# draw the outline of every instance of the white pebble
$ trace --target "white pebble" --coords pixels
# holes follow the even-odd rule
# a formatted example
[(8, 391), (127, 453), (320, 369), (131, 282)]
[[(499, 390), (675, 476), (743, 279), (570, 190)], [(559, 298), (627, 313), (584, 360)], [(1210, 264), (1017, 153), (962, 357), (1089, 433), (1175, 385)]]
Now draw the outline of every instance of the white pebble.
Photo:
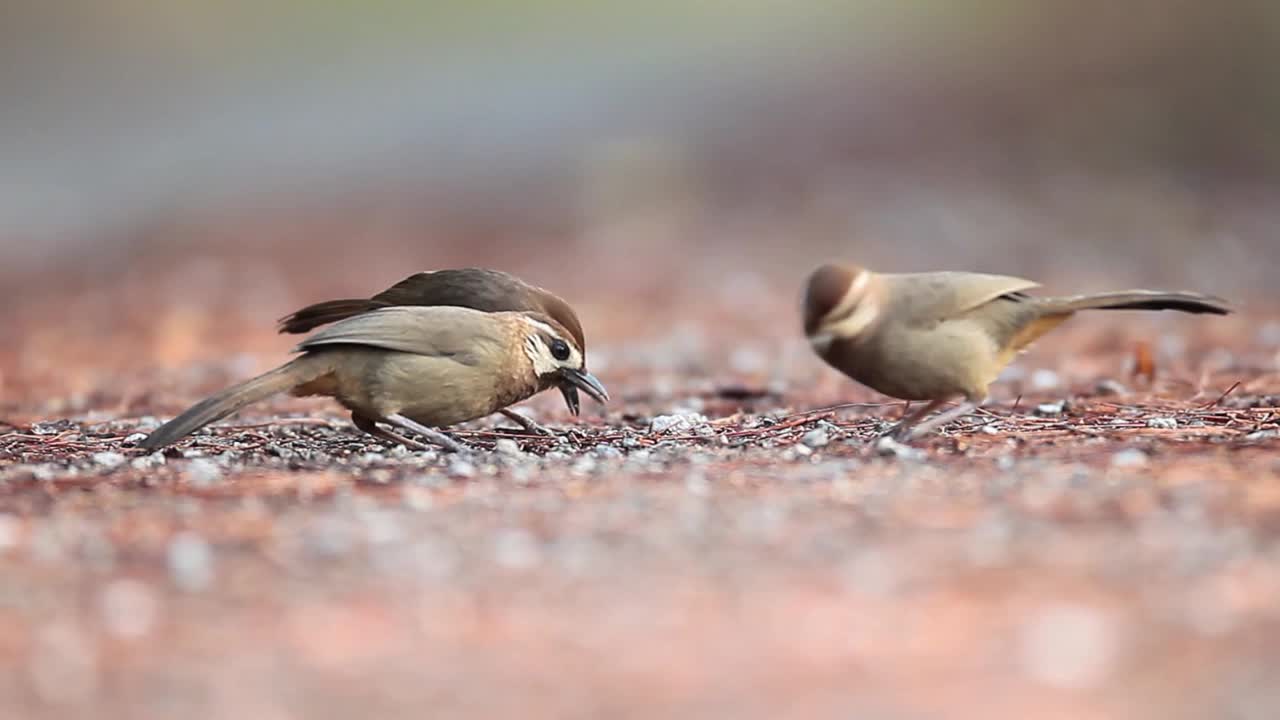
[(206, 488), (215, 484), (221, 479), (223, 474), (221, 468), (212, 460), (205, 458), (191, 460), (185, 472), (188, 483), (192, 486), (198, 488)]
[(21, 523), (19, 519), (13, 515), (7, 514), (0, 514), (0, 551), (8, 549), (17, 545), (20, 539), (21, 529)]
[(1077, 690), (1095, 687), (1105, 681), (1114, 664), (1118, 650), (1117, 633), (1114, 620), (1100, 609), (1079, 605), (1064, 604), (1045, 609), (1032, 618), (1022, 630), (1020, 644), (1020, 655), (1024, 670), (1032, 679), (1052, 687)]
[(1059, 375), (1054, 371), (1047, 369), (1037, 369), (1032, 373), (1031, 380), (1032, 387), (1037, 390), (1049, 390), (1057, 388), (1062, 384)]
[(1146, 453), (1141, 450), (1135, 449), (1129, 449), (1118, 452), (1110, 460), (1113, 467), (1138, 467), (1145, 466), (1148, 461), (1148, 457)]
[(652, 435), (672, 432), (682, 433), (691, 431), (695, 428), (707, 424), (707, 418), (699, 413), (686, 413), (682, 414), (661, 415), (654, 417), (651, 421), (649, 431)]
[(1113, 379), (1106, 379), (1099, 381), (1094, 390), (1098, 395), (1107, 396), (1124, 395), (1129, 392), (1128, 388), (1119, 382)]
[(122, 465), (128, 460), (123, 454), (115, 452), (99, 452), (92, 455), (92, 460), (95, 464), (111, 470)]
[(711, 486), (706, 476), (701, 472), (691, 472), (685, 479), (685, 488), (688, 493), (697, 496), (705, 496), (709, 494), (711, 490)]
[(1064, 411), (1066, 404), (1064, 400), (1050, 403), (1044, 403), (1037, 406), (1035, 411), (1036, 415), (1049, 417), (1061, 415)]
[(829, 433), (823, 429), (819, 428), (807, 432), (802, 438), (802, 443), (809, 448), (819, 448), (827, 446), (830, 441)]
[(885, 436), (878, 439), (875, 445), (875, 450), (879, 455), (887, 457), (891, 456), (901, 459), (919, 459), (924, 457), (924, 452), (903, 444), (888, 436)]
[(1155, 418), (1150, 418), (1147, 422), (1147, 427), (1154, 429), (1176, 429), (1178, 426), (1178, 421), (1172, 417), (1157, 417)]
[(159, 603), (156, 593), (145, 583), (135, 579), (121, 579), (112, 582), (104, 589), (100, 597), (99, 604), (104, 625), (108, 632), (118, 637), (126, 639), (135, 639), (148, 635), (154, 627), (158, 613)]
[(474, 477), (476, 473), (476, 469), (474, 465), (466, 460), (454, 459), (449, 465), (447, 472), (451, 477), (464, 479)]
[(527, 569), (536, 566), (541, 560), (541, 552), (532, 535), (526, 531), (518, 529), (510, 529), (501, 532), (495, 537), (493, 549), (495, 561), (501, 566), (515, 570)]
[(514, 457), (518, 457), (524, 454), (515, 440), (508, 438), (500, 438), (495, 443), (495, 450), (498, 454)]
[(213, 555), (209, 544), (200, 536), (190, 532), (183, 532), (175, 536), (168, 547), (168, 565), (171, 577), (177, 586), (186, 591), (195, 592), (205, 589), (213, 582)]

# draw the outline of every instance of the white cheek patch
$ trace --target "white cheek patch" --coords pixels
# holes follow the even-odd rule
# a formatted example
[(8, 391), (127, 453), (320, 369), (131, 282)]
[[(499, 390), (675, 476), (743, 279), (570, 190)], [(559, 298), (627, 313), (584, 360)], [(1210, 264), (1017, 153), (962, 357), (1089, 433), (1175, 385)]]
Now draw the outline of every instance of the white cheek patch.
[(880, 313), (879, 304), (872, 296), (868, 295), (858, 307), (846, 317), (836, 322), (825, 325), (821, 334), (833, 337), (848, 339), (855, 339), (877, 321)]
[(861, 300), (871, 275), (870, 271), (862, 270), (854, 278), (838, 304), (826, 314), (826, 317), (840, 317), (845, 315)]

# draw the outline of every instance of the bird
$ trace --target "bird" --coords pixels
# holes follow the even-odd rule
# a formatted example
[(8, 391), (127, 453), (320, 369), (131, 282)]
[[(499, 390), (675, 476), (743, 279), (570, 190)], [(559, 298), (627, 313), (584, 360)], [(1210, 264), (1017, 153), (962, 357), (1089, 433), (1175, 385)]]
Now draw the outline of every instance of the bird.
[[(1026, 293), (1040, 284), (1017, 277), (954, 271), (893, 274), (875, 272), (859, 266), (832, 262), (821, 265), (808, 276), (802, 302), (803, 330), (813, 350), (827, 364), (852, 379), (883, 394), (906, 401), (927, 401), (923, 408), (908, 414), (885, 434), (895, 440), (909, 440), (927, 434), (979, 408), (987, 399), (989, 386), (1012, 359), (1040, 337), (1081, 310), (1167, 310), (1224, 315), (1233, 311), (1224, 299), (1198, 293), (1133, 290), (1061, 297), (1039, 297)], [(960, 404), (922, 423), (925, 416), (958, 397)]]
[[(465, 267), (418, 272), (409, 276), (370, 298), (332, 300), (309, 305), (280, 319), (278, 331), (283, 334), (303, 334), (321, 326), (379, 308), (395, 306), (459, 306), (487, 312), (522, 311), (541, 313), (553, 319), (572, 335), (578, 347), (585, 353), (586, 343), (582, 326), (574, 309), (563, 299), (546, 289), (530, 284), (507, 272), (489, 268)], [(553, 435), (549, 429), (514, 411), (504, 408), (499, 412), (530, 432)], [(571, 415), (577, 416), (580, 411), (580, 400), (576, 386), (566, 384), (559, 387)]]
[(421, 450), (429, 447), (380, 426), (379, 422), (422, 436), (449, 452), (462, 452), (466, 447), (437, 429), (483, 417), (551, 387), (573, 386), (602, 404), (609, 399), (605, 386), (585, 368), (585, 354), (572, 331), (550, 316), (533, 312), (488, 312), (456, 306), (386, 306), (341, 319), (307, 337), (293, 349), (298, 356), (273, 370), (212, 395), (156, 429), (138, 444), (142, 449), (160, 449), (250, 404), (284, 392), (297, 396), (329, 396), (349, 410), (355, 427), (381, 438)]

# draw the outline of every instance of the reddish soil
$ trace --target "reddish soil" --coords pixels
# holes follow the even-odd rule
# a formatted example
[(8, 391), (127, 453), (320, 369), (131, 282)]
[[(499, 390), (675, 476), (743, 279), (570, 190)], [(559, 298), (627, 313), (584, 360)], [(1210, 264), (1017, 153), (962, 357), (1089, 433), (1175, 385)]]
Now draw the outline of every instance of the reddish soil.
[[(347, 291), (191, 265), (130, 272), (114, 287), (68, 283), (20, 301), (0, 361), (0, 718), (699, 717), (776, 718), (1271, 718), (1280, 706), (1280, 359), (1275, 307), (1250, 307), (1230, 318), (1111, 313), (1076, 319), (1041, 342), (994, 389), (991, 407), (906, 451), (878, 451), (873, 435), (902, 410), (822, 367), (796, 335), (793, 287), (769, 281), (711, 299), (681, 290), (604, 301), (605, 278), (565, 291), (584, 313), (592, 365), (616, 399), (571, 421), (553, 392), (525, 404), (561, 437), (525, 437), (491, 418), (456, 431), (479, 450), (468, 460), (390, 449), (355, 431), (332, 402), (283, 399), (254, 407), (156, 456), (132, 449), (136, 434), (216, 388), (281, 361), (291, 343), (271, 323), (298, 305)], [(681, 410), (700, 413), (660, 434), (652, 420)]]

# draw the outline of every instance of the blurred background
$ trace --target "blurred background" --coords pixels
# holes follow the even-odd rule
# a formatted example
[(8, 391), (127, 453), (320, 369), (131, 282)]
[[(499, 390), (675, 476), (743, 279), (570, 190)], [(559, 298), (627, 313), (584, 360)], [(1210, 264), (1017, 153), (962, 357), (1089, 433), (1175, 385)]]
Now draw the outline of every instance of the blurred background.
[[(953, 268), (1026, 274), (1065, 290), (1165, 283), (1247, 300), (1274, 287), (1280, 131), (1280, 6), (1260, 0), (1021, 1), (604, 3), (505, 0), (468, 3), (100, 0), (93, 2), (7, 2), (0, 23), (0, 289), (15, 321), (0, 333), (25, 338), (28, 358), (8, 356), (20, 368), (42, 362), (40, 332), (80, 336), (116, 332), (132, 317), (150, 329), (189, 327), (197, 314), (262, 334), (239, 347), (278, 351), (288, 343), (271, 335), (270, 321), (304, 303), (339, 295), (367, 295), (420, 268), (480, 264), (513, 270), (563, 293), (607, 339), (611, 307), (631, 315), (637, 300), (664, 299), (690, 313), (708, 307), (743, 316), (772, 309), (790, 318), (804, 273), (823, 258), (843, 258), (885, 270)], [(200, 331), (183, 331), (148, 351), (163, 362), (184, 363), (202, 355)], [(629, 334), (665, 316), (636, 318), (616, 331)]]
[(1137, 0), (1121, 4), (1092, 1), (823, 2), (645, 3), (497, 0), (476, 3), (114, 0), (50, 3), (18, 1), (0, 9), (0, 267), (11, 277), (74, 268), (103, 283), (140, 261), (207, 253), (232, 258), (234, 273), (306, 274), (329, 286), (368, 289), (411, 268), (502, 260), (508, 265), (626, 273), (637, 255), (679, 269), (690, 255), (786, 274), (831, 254), (900, 269), (948, 265), (1043, 274), (1096, 274), (1224, 288), (1266, 288), (1280, 249), (1270, 236), (1276, 211), (1273, 183), (1280, 151), (1280, 7), (1262, 0)]

